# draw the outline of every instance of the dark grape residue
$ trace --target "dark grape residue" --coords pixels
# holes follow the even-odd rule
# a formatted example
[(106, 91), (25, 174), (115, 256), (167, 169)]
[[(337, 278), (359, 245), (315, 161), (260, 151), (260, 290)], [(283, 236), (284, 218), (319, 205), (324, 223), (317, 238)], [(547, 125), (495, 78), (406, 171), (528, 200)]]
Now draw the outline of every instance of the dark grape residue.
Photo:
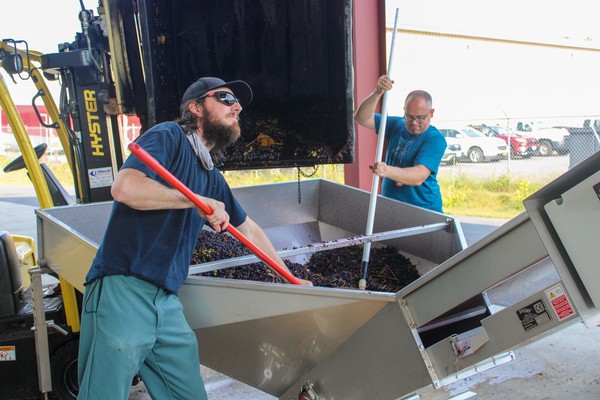
[[(362, 244), (318, 252), (312, 255), (307, 263), (303, 265), (285, 260), (286, 265), (296, 277), (312, 281), (315, 286), (323, 287), (356, 289), (360, 278), (363, 248)], [(370, 254), (367, 281), (367, 290), (380, 292), (395, 292), (417, 279), (419, 275), (416, 268), (409, 259), (398, 253), (397, 249), (393, 247), (378, 247), (372, 246)], [(203, 229), (197, 241), (191, 264), (200, 264), (206, 262), (223, 260), (251, 254), (250, 250), (232, 236), (225, 234), (219, 234)], [(271, 268), (261, 262), (206, 272), (197, 275), (223, 278), (282, 283), (285, 282)]]

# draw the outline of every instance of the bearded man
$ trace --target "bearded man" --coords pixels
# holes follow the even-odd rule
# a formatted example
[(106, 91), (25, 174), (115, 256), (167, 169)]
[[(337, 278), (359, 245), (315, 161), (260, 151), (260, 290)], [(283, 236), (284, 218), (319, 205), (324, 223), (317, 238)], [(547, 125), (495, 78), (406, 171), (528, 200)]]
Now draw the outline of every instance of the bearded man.
[[(216, 77), (204, 77), (190, 85), (183, 95), (178, 121), (157, 124), (142, 135), (137, 143), (214, 210), (211, 215), (207, 215), (179, 191), (170, 187), (153, 171), (134, 156), (129, 157), (117, 175), (111, 189), (114, 203), (105, 235), (86, 278), (79, 351), (79, 399), (128, 399), (132, 381), (138, 371), (152, 399), (207, 399), (201, 376), (196, 336), (187, 323), (177, 293), (188, 274), (190, 261), (201, 229), (206, 221), (218, 233), (231, 224), (272, 258), (283, 268), (289, 271), (264, 232), (245, 212), (234, 197), (227, 183), (214, 164), (214, 158), (240, 137), (239, 114), (252, 100), (252, 89), (243, 81), (226, 82)], [(300, 280), (305, 285), (312, 285), (309, 281)]]

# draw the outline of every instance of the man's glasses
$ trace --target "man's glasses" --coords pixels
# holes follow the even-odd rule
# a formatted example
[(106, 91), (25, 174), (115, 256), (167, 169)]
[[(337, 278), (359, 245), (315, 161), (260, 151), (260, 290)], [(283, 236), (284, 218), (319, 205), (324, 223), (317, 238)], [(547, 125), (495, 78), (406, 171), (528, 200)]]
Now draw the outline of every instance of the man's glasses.
[(407, 114), (404, 115), (406, 122), (410, 123), (416, 120), (419, 123), (423, 123), (431, 113), (431, 109), (427, 114), (424, 115), (414, 116)]
[(236, 102), (239, 103), (239, 99), (235, 97), (232, 93), (225, 91), (218, 91), (210, 93), (209, 93), (202, 96), (198, 98), (198, 100), (203, 99), (207, 97), (213, 97), (219, 102), (225, 105), (230, 107), (234, 105)]

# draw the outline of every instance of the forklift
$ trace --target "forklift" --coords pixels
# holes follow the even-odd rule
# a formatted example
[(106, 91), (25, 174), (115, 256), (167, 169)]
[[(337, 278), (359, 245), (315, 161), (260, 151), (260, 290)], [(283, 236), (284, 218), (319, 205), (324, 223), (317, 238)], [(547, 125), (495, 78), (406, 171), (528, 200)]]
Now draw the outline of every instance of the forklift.
[[(32, 99), (32, 105), (42, 126), (56, 130), (72, 174), (75, 190), (75, 200), (64, 188), (46, 164), (40, 161), (47, 149), (47, 142), (33, 147), (4, 79), (0, 75), (0, 106), (5, 113), (22, 155), (4, 167), (3, 171), (7, 173), (25, 168), (34, 187), (41, 208), (106, 201), (111, 201), (110, 188), (114, 176), (123, 163), (117, 115), (113, 105), (114, 95), (107, 38), (102, 32), (99, 18), (94, 16), (93, 11), (82, 8), (79, 17), (82, 29), (73, 42), (60, 44), (58, 53), (44, 54), (29, 49), (26, 40), (3, 39), (0, 43), (0, 66), (16, 84), (16, 79), (32, 81), (37, 91)], [(67, 282), (45, 266), (44, 260), (36, 260), (34, 239), (0, 230), (0, 373), (5, 379), (0, 388), (0, 398), (21, 399), (36, 399), (50, 394), (57, 400), (75, 400), (78, 392), (77, 364), (79, 336), (79, 312), (82, 295)], [(59, 103), (53, 99), (46, 82), (60, 79), (61, 89)], [(37, 103), (39, 99), (44, 104), (52, 120), (49, 124), (43, 121)], [(43, 310), (37, 309), (34, 305), (36, 298), (42, 299)], [(41, 290), (35, 290), (32, 283), (41, 279)]]
[[(26, 41), (5, 39), (0, 42), (0, 65), (11, 79), (32, 80), (37, 90), (31, 102), (42, 125), (56, 130), (72, 172), (76, 190), (76, 200), (71, 197), (56, 178), (48, 166), (39, 160), (47, 150), (47, 142), (33, 147), (4, 80), (0, 79), (0, 106), (5, 112), (22, 154), (2, 169), (6, 173), (26, 168), (42, 208), (111, 200), (110, 194), (113, 172), (119, 170), (123, 160), (122, 152), (113, 150), (120, 148), (116, 114), (109, 114), (103, 103), (108, 103), (110, 87), (106, 57), (89, 58), (90, 46), (102, 49), (101, 43), (106, 41), (101, 34), (99, 25), (90, 23), (93, 18), (91, 10), (81, 10), (82, 31), (71, 44), (62, 44), (58, 53), (45, 55), (28, 49)], [(21, 399), (35, 399), (51, 391), (53, 398), (61, 400), (76, 399), (78, 391), (77, 364), (79, 336), (79, 307), (82, 295), (70, 285), (44, 266), (44, 260), (36, 260), (34, 239), (0, 231), (0, 374), (4, 377), (0, 390), (0, 398)], [(59, 107), (55, 104), (45, 81), (60, 79), (62, 89)], [(52, 119), (50, 124), (42, 120), (36, 102), (39, 98), (45, 105)], [(35, 309), (35, 297), (42, 298), (43, 310)], [(30, 282), (42, 279), (41, 290), (37, 291)], [(36, 344), (36, 339), (45, 344), (40, 349)]]
[[(280, 3), (273, 0), (260, 0), (253, 9), (245, 9), (243, 2), (235, 2), (236, 16), (231, 17), (231, 5), (202, 1), (184, 5), (174, 0), (145, 0), (135, 1), (99, 0), (96, 12), (81, 7), (78, 17), (81, 27), (73, 42), (59, 44), (57, 53), (45, 54), (29, 49), (26, 40), (4, 39), (0, 42), (0, 66), (15, 84), (18, 79), (33, 82), (36, 90), (31, 102), (42, 125), (55, 130), (73, 177), (74, 197), (68, 193), (41, 159), (47, 150), (47, 143), (33, 146), (4, 79), (0, 75), (0, 106), (6, 115), (22, 155), (3, 168), (6, 173), (25, 168), (35, 190), (41, 209), (112, 201), (110, 187), (125, 158), (125, 145), (118, 119), (121, 114), (138, 116), (142, 133), (154, 124), (177, 118), (180, 98), (186, 87), (200, 76), (219, 76), (225, 79), (243, 78), (252, 85), (257, 98), (242, 122), (242, 137), (219, 167), (221, 171), (253, 168), (298, 167), (298, 203), (301, 199), (300, 168), (329, 163), (349, 163), (353, 161), (352, 75), (350, 3), (344, 0), (315, 3), (309, 10), (294, 2)], [(75, 399), (78, 391), (77, 362), (81, 292), (52, 270), (45, 259), (36, 259), (35, 240), (3, 231), (0, 225), (0, 375), (8, 379), (0, 387), (0, 398), (22, 399), (39, 398), (40, 394), (63, 400)], [(60, 95), (56, 102), (48, 89), (47, 81), (60, 82)], [(52, 122), (43, 122), (37, 106), (42, 101)], [(258, 145), (265, 136), (273, 146)], [(311, 118), (316, 110), (322, 113), (320, 119)], [(224, 35), (223, 26), (233, 30)], [(201, 32), (207, 40), (197, 40)]]

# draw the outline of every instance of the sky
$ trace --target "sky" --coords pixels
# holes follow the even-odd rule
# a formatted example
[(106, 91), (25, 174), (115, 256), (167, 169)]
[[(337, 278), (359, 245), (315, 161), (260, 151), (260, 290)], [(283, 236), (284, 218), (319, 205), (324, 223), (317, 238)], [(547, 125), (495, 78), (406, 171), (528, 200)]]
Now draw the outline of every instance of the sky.
[[(597, 21), (600, 11), (600, 0), (404, 0), (386, 0), (386, 13), (389, 26), (393, 26), (396, 7), (400, 9), (398, 23), (403, 26), (430, 28), (443, 31), (450, 30), (459, 33), (479, 34), (509, 38), (515, 37), (526, 39), (531, 37), (551, 41), (562, 40), (582, 42), (600, 48), (600, 25)], [(30, 49), (48, 53), (58, 51), (58, 43), (73, 42), (76, 33), (82, 30), (77, 16), (80, 9), (80, 0), (29, 0), (25, 2), (5, 1), (2, 7), (2, 21), (0, 25), (0, 39), (10, 38), (27, 41)], [(35, 91), (32, 82), (18, 80), (15, 86), (0, 68), (16, 104), (29, 104)], [(85, 6), (97, 15), (98, 0), (83, 0)], [(53, 95), (58, 96), (58, 83), (49, 82)], [(374, 0), (353, 0), (357, 1), (376, 1)]]
[[(600, 1), (596, 0), (403, 0), (386, 0), (386, 9), (388, 23), (393, 25), (395, 9), (399, 7), (399, 24), (420, 27), (448, 28), (478, 32), (498, 33), (504, 35), (540, 35), (550, 39), (569, 38), (576, 40), (593, 40), (600, 44), (600, 25), (598, 21), (600, 10)], [(58, 43), (72, 41), (76, 32), (81, 30), (78, 18), (79, 0), (28, 0), (27, 2), (3, 1), (2, 10), (3, 17), (0, 26), (0, 38), (11, 38), (17, 40), (26, 40), (31, 48), (43, 52), (56, 52)], [(86, 8), (96, 11), (98, 0), (83, 0)], [(374, 0), (353, 0), (357, 1), (376, 1)]]
[[(81, 27), (78, 17), (80, 6), (79, 0), (29, 0), (25, 2), (3, 2), (2, 9), (3, 18), (0, 27), (0, 35), (2, 39), (9, 38), (17, 40), (26, 40), (31, 48), (45, 53), (58, 51), (58, 43), (74, 41), (75, 33), (81, 31)], [(85, 7), (93, 10), (95, 15), (97, 15), (96, 9), (97, 1), (84, 0)]]
[(598, 53), (537, 46), (506, 46), (501, 43), (470, 40), (442, 40), (446, 33), (600, 49), (600, 25), (597, 21), (600, 11), (600, 0), (418, 0), (387, 0), (386, 23), (389, 28), (393, 27), (396, 7), (398, 8), (398, 28), (429, 30), (440, 33), (440, 37), (399, 36), (396, 46), (392, 76), (397, 82), (390, 95), (390, 113), (402, 113), (403, 99), (410, 90), (421, 88), (429, 91), (435, 99), (437, 124), (455, 120), (483, 120), (494, 123), (513, 121), (524, 116), (552, 118), (552, 123), (578, 124), (581, 115), (596, 115), (600, 111), (597, 94), (600, 89), (600, 80), (597, 72), (600, 68)]
[(499, 35), (503, 37), (517, 36), (525, 39), (530, 37), (557, 40), (593, 41), (600, 48), (600, 25), (598, 21), (600, 10), (600, 1), (596, 0), (421, 0), (386, 0), (386, 18), (390, 26), (394, 25), (395, 8), (399, 9), (398, 23), (404, 25), (440, 29), (449, 29), (480, 34)]
[[(81, 26), (78, 17), (80, 6), (79, 0), (29, 0), (25, 2), (9, 1), (2, 1), (1, 9), (2, 19), (0, 23), (0, 39), (26, 40), (30, 50), (34, 50), (46, 53), (53, 53), (58, 51), (58, 43), (73, 42), (76, 32), (81, 32)], [(16, 104), (30, 104), (32, 96), (36, 93), (32, 81), (23, 81), (16, 77), (17, 85), (13, 83), (4, 70), (0, 69), (5, 81)], [(97, 0), (85, 0), (84, 3), (87, 9), (92, 9), (96, 16)], [(58, 83), (49, 82), (49, 86), (55, 96), (58, 92)], [(25, 49), (20, 44), (18, 48)]]

